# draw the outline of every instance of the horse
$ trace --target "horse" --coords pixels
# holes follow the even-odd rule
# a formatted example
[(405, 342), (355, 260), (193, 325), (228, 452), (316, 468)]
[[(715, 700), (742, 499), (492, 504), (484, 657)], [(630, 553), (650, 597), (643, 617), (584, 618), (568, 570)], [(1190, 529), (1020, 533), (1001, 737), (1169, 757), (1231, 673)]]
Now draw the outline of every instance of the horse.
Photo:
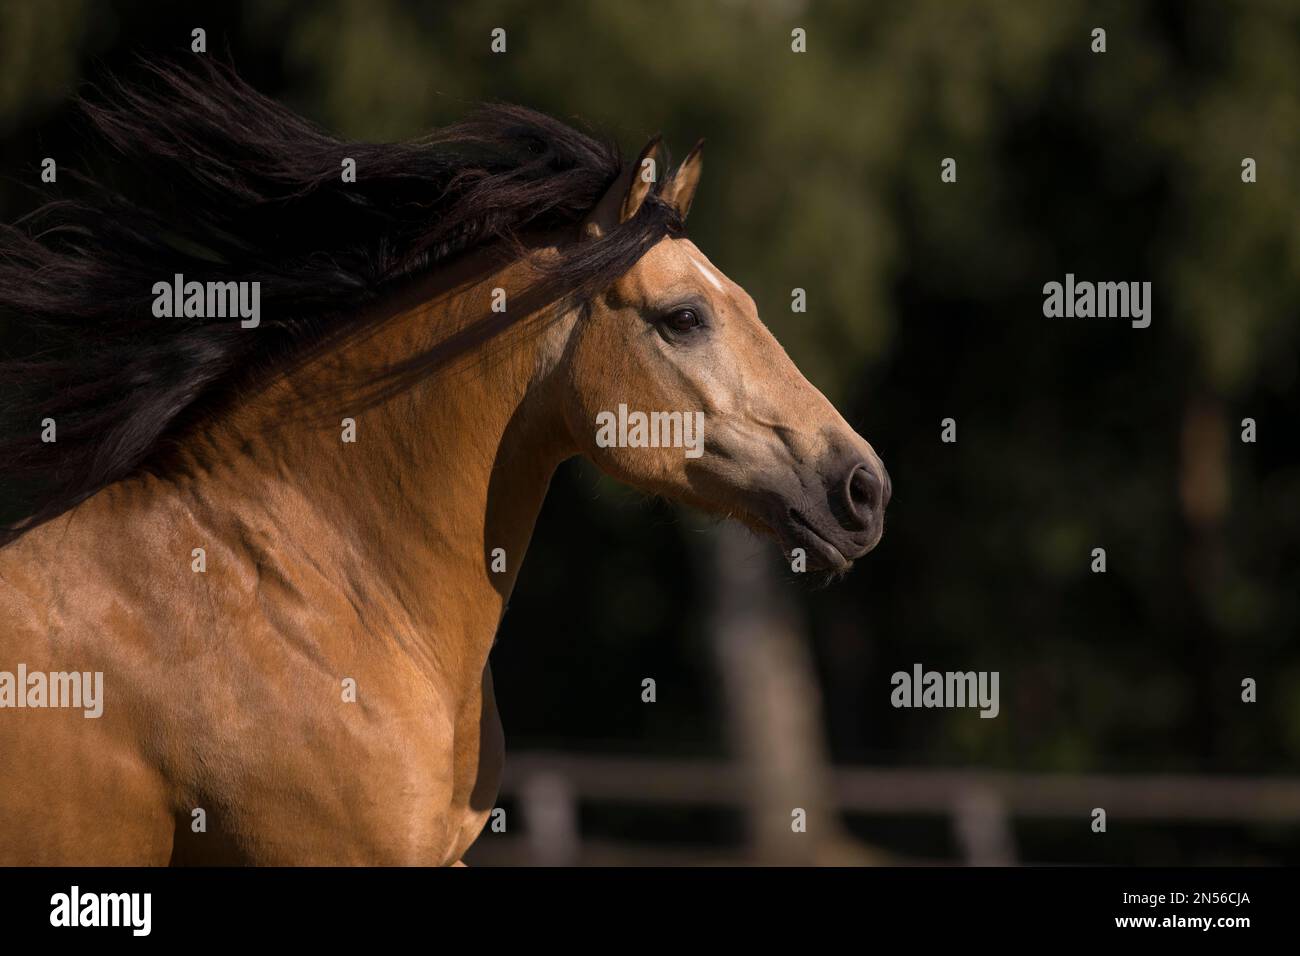
[[(702, 140), (673, 170), (658, 136), (627, 164), (613, 144), (538, 111), (498, 104), (409, 143), (371, 144), (339, 140), (252, 88), (229, 67), (148, 63), (141, 81), (111, 80), (82, 110), (128, 182), (82, 176), (83, 198), (54, 200), (0, 234), (0, 311), (31, 347), (4, 360), (0, 444), (7, 479), (30, 494), (0, 537), (0, 705), (0, 863), (11, 865), (457, 865), (491, 815), (505, 752), (488, 657), (555, 468), (578, 454), (625, 484), (749, 526), (819, 575), (838, 577), (879, 542), (892, 485), (880, 457), (796, 367), (760, 319), (754, 300), (687, 238), (684, 224), (702, 174)], [(170, 309), (152, 288), (183, 280), (260, 284), (260, 321), (209, 314), (201, 291)], [(53, 689), (102, 674), (100, 716)], [(694, 455), (678, 440), (678, 414), (703, 421)], [(620, 406), (658, 418), (647, 419), (601, 430)]]

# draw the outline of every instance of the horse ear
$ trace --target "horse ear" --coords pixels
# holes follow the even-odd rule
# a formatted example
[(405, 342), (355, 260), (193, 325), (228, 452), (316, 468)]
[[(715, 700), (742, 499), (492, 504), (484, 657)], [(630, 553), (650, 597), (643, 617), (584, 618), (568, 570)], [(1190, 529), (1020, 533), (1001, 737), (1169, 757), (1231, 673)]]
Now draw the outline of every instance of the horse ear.
[(676, 208), (681, 219), (685, 220), (689, 212), (702, 172), (702, 151), (705, 139), (701, 138), (695, 145), (679, 166), (661, 193), (662, 197)]
[(584, 233), (590, 237), (598, 237), (605, 234), (615, 226), (628, 220), (634, 216), (661, 176), (662, 136), (655, 136), (644, 147), (635, 163), (624, 171), (612, 184), (584, 223)]

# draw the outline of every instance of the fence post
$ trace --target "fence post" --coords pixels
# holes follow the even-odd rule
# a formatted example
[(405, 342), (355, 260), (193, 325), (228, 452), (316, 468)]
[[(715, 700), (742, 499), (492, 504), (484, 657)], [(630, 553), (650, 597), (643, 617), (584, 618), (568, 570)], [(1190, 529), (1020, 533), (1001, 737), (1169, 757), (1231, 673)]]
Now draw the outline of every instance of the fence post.
[(1016, 855), (1013, 838), (1004, 800), (998, 792), (987, 787), (975, 785), (958, 791), (953, 806), (953, 822), (955, 837), (969, 866), (1006, 866), (1015, 864)]
[(578, 862), (580, 846), (577, 799), (573, 786), (565, 776), (551, 772), (538, 772), (524, 780), (520, 789), (520, 797), (531, 860), (535, 866), (572, 866)]

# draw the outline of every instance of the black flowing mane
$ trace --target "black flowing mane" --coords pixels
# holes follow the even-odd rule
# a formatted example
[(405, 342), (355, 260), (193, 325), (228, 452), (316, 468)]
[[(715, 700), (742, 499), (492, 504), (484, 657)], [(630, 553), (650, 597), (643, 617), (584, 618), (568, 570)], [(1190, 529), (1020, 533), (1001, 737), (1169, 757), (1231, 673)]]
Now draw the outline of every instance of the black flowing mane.
[[(139, 82), (106, 81), (104, 92), (79, 102), (96, 138), (134, 186), (115, 185), (61, 168), (59, 178), (75, 180), (81, 199), (50, 201), (13, 226), (0, 224), (0, 322), (17, 353), (0, 357), (0, 460), (5, 480), (26, 495), (19, 516), (0, 519), (0, 546), (142, 467), (200, 411), (233, 386), (286, 367), (315, 345), (362, 324), (358, 314), (408, 280), (475, 248), (519, 242), (523, 232), (580, 224), (624, 167), (618, 150), (544, 114), (508, 104), (483, 107), (464, 121), (408, 143), (342, 142), (249, 86), (226, 66), (199, 57), (193, 67), (145, 62)], [(547, 274), (542, 304), (580, 300), (605, 288), (664, 235), (681, 233), (682, 223), (671, 206), (651, 196), (635, 217), (598, 240), (566, 246)], [(154, 316), (152, 287), (178, 273), (201, 282), (261, 282), (261, 325), (253, 330), (230, 318)], [(471, 337), (416, 357), (419, 370), (430, 371), (476, 343)], [(41, 442), (42, 421), (56, 422), (57, 442)], [(343, 159), (356, 160), (356, 182), (342, 182)]]

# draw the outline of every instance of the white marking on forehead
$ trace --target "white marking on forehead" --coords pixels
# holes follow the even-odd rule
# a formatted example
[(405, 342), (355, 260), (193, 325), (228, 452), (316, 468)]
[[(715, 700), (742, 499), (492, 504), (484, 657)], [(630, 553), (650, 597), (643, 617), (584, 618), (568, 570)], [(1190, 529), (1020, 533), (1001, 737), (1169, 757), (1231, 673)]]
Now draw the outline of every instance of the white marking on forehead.
[(720, 292), (726, 292), (720, 280), (715, 273), (704, 264), (688, 253), (688, 259), (705, 278), (711, 284)]

